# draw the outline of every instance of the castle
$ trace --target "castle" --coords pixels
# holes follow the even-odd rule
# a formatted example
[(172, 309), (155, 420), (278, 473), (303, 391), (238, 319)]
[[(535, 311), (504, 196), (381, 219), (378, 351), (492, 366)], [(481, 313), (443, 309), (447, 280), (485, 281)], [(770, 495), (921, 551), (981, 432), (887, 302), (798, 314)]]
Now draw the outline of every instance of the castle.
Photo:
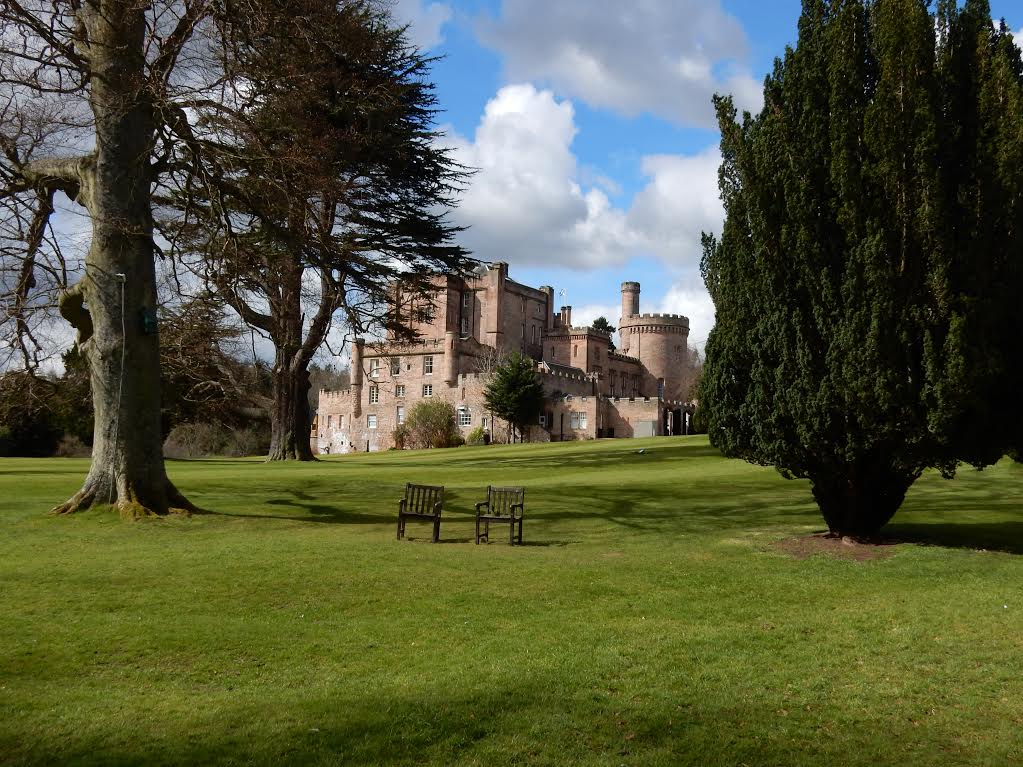
[(534, 359), (545, 394), (544, 410), (526, 438), (533, 441), (553, 441), (608, 437), (635, 437), (687, 433), (690, 411), (685, 403), (688, 385), (688, 318), (679, 315), (639, 313), (640, 284), (628, 281), (621, 285), (620, 350), (612, 349), (610, 335), (590, 327), (572, 327), (570, 305), (554, 312), (554, 291), (550, 286), (530, 287), (509, 279), (507, 263), (499, 262), (482, 267), (470, 278), (441, 275), (434, 278), (435, 293), (430, 303), (394, 303), (416, 334), (416, 342), (400, 343), (392, 339), (369, 343), (357, 338), (352, 347), (351, 387), (341, 391), (321, 390), (311, 440), (314, 452), (329, 453), (384, 450), (394, 446), (392, 434), (414, 404), (431, 396), (453, 403), (463, 437), (480, 426), (494, 441), (505, 441), (507, 424), (495, 421), (484, 405), (484, 389), (495, 360), (516, 351)]

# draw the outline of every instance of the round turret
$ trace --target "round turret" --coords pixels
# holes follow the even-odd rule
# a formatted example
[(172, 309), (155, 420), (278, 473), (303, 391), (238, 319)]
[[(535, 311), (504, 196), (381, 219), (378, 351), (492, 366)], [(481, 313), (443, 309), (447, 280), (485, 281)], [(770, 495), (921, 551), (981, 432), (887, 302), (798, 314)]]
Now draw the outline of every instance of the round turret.
[(637, 314), (620, 320), (619, 334), (622, 340), (622, 353), (638, 358), (649, 373), (643, 389), (658, 393), (665, 399), (683, 399), (685, 394), (683, 390), (685, 373), (688, 362), (689, 319), (683, 315), (657, 314)]

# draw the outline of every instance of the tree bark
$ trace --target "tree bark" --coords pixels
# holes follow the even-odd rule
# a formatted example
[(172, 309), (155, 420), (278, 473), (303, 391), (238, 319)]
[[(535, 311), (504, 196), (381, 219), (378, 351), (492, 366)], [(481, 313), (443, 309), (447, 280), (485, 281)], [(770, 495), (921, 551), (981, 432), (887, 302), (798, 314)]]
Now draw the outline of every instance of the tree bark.
[(271, 426), (272, 434), (268, 461), (290, 460), (311, 461), (316, 460), (310, 445), (311, 421), (308, 408), (309, 374), (305, 365), (293, 370), (290, 366), (281, 371), (275, 370), (273, 378), (273, 404), (271, 414)]
[(919, 475), (920, 471), (908, 472), (885, 466), (861, 464), (846, 468), (845, 472), (821, 473), (811, 477), (812, 492), (832, 535), (843, 537), (864, 538), (876, 537), (882, 528), (894, 515), (901, 505), (908, 490)]
[(157, 334), (142, 324), (146, 312), (155, 318), (156, 300), (150, 162), (156, 122), (145, 82), (144, 33), (144, 4), (123, 0), (83, 2), (78, 14), (87, 39), (81, 41), (91, 68), (90, 102), (95, 119), (96, 146), (92, 155), (79, 163), (80, 188), (77, 199), (90, 213), (93, 235), (81, 282), (62, 300), (62, 312), (78, 329), (81, 350), (89, 365), (95, 413), (95, 431), (91, 469), (81, 490), (53, 512), (70, 513), (98, 504), (111, 504), (127, 517), (162, 515), (172, 510), (194, 510), (167, 478), (163, 461), (160, 416), (160, 366)]
[[(274, 297), (270, 303), (273, 331), (271, 335), (275, 348), (275, 362), (272, 381), (271, 442), (268, 461), (292, 460), (311, 461), (316, 460), (310, 445), (311, 422), (308, 404), (309, 377), (308, 365), (315, 347), (311, 341), (303, 344), (302, 285), (303, 271), (300, 260), (296, 259), (278, 277), (277, 290), (273, 291), (268, 284), (265, 293)], [(317, 347), (322, 338), (316, 340)]]

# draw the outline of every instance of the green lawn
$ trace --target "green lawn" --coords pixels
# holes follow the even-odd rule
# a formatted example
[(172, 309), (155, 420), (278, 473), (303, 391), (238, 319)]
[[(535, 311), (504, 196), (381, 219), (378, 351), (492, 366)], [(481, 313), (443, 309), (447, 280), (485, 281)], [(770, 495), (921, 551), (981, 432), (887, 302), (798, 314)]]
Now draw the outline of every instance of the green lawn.
[[(799, 560), (774, 548), (775, 541), (823, 529), (805, 483), (784, 481), (774, 471), (720, 458), (702, 438), (669, 438), (331, 457), (313, 465), (267, 465), (259, 461), (215, 460), (168, 464), (175, 484), (210, 515), (127, 523), (102, 510), (59, 519), (44, 512), (78, 488), (88, 464), (74, 459), (0, 460), (0, 764), (134, 764), (823, 765), (1009, 765), (1023, 761), (1023, 468), (1006, 462), (982, 473), (967, 470), (953, 483), (929, 475), (918, 483), (887, 533), (922, 542), (885, 547), (890, 556), (863, 562), (818, 555)], [(472, 544), (472, 506), (488, 483), (527, 486), (526, 546), (510, 548), (499, 530), (488, 547)], [(406, 480), (448, 486), (441, 545), (429, 544), (429, 526), (409, 522), (410, 541), (395, 541), (396, 501)]]

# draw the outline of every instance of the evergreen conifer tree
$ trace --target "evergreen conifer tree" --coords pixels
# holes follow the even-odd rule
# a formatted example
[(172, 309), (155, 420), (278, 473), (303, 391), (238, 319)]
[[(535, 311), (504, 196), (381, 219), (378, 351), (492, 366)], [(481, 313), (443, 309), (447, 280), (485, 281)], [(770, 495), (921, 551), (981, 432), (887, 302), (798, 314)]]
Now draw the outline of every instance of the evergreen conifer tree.
[[(950, 1), (934, 16), (921, 0), (804, 0), (797, 47), (787, 50), (766, 81), (764, 110), (739, 122), (730, 98), (716, 101), (722, 134), (720, 184), (727, 217), (720, 240), (705, 235), (703, 272), (718, 315), (708, 342), (701, 390), (713, 443), (729, 455), (778, 468), (785, 476), (809, 478), (815, 500), (833, 534), (871, 536), (894, 515), (910, 486), (927, 466), (951, 475), (960, 456), (982, 463), (1002, 454), (974, 433), (967, 442), (956, 439), (991, 416), (979, 404), (1006, 386), (1003, 335), (991, 336), (982, 348), (970, 346), (999, 323), (1007, 303), (986, 292), (997, 278), (1012, 278), (1019, 251), (1000, 239), (1018, 237), (1009, 167), (1010, 125), (1019, 125), (1018, 84), (1003, 36), (992, 32), (985, 2), (970, 2), (960, 13)], [(987, 68), (969, 58), (982, 54), (998, 61)], [(961, 114), (978, 116), (957, 132)], [(980, 220), (992, 227), (986, 234), (973, 233)], [(988, 133), (1000, 135), (1002, 144), (986, 144)], [(992, 165), (984, 151), (1005, 154)], [(971, 40), (965, 44), (950, 50), (953, 39)]]
[(543, 397), (543, 388), (537, 377), (534, 360), (517, 353), (504, 359), (494, 372), (493, 376), (484, 391), (486, 408), (497, 416), (511, 424), (523, 435), (527, 424), (536, 422), (542, 407)]

